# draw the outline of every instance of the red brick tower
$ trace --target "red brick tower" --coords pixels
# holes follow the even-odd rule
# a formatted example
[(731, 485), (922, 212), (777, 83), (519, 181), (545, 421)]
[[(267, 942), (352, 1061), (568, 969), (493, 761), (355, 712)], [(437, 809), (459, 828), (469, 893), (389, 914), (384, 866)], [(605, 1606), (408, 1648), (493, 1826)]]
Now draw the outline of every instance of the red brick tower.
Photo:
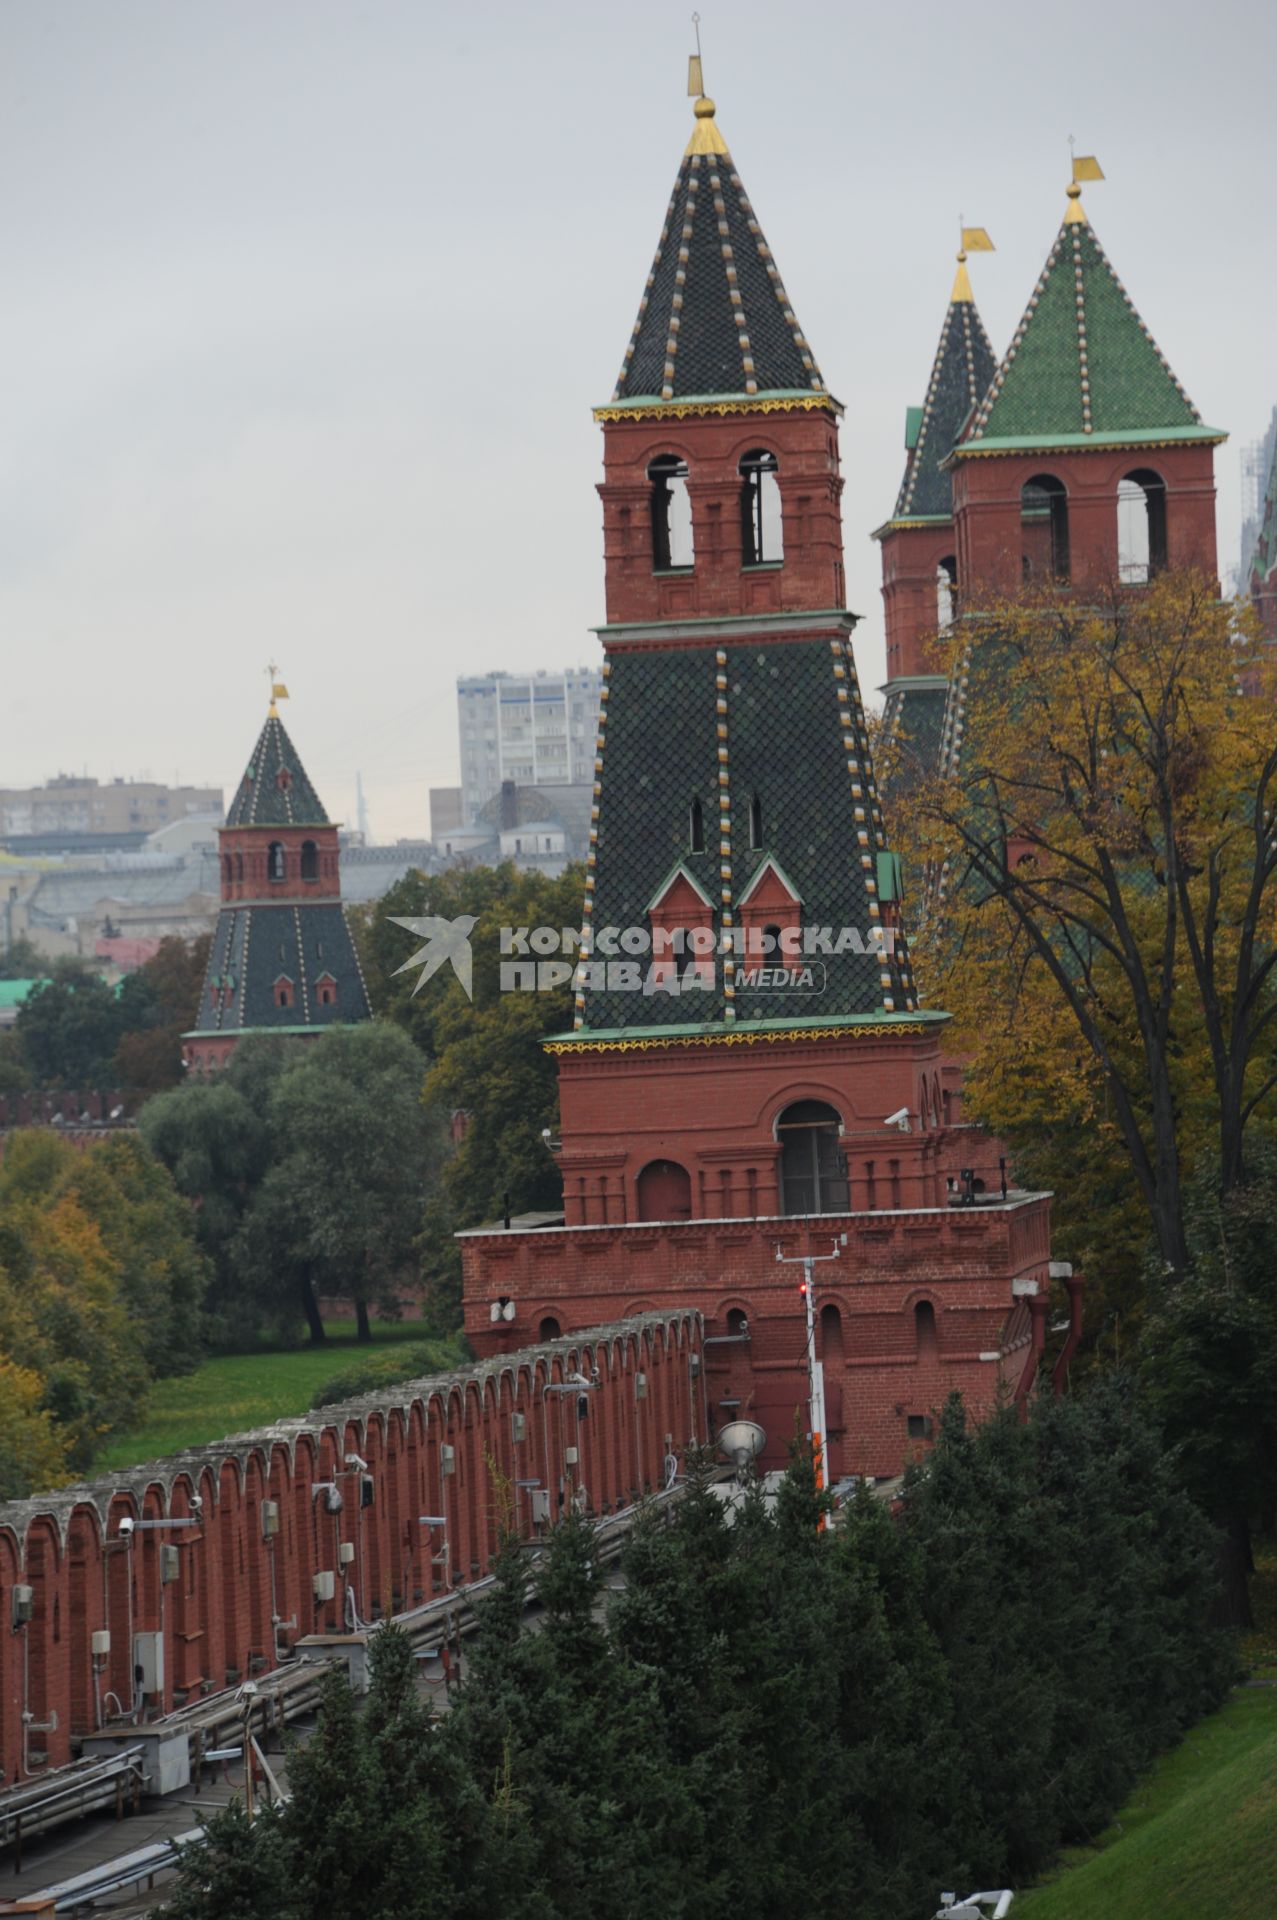
[(906, 463), (893, 515), (874, 535), (881, 547), (888, 675), (883, 723), (924, 765), (932, 762), (940, 745), (948, 684), (931, 655), (931, 642), (957, 615), (957, 546), (948, 458), (994, 375), (996, 360), (974, 300), (966, 263), (968, 250), (992, 250), (987, 234), (979, 228), (965, 230), (948, 308), (922, 406), (908, 408), (906, 416)]
[(311, 1038), (328, 1026), (368, 1019), (371, 1010), (351, 934), (341, 904), (338, 835), (309, 779), (272, 700), (268, 716), (219, 834), (222, 904), (213, 938), (196, 1028), (183, 1037), (186, 1067), (200, 1073), (223, 1066), (243, 1034), (257, 1030)]
[(777, 1254), (826, 1253), (817, 1305), (834, 1471), (896, 1472), (948, 1389), (959, 1386), (977, 1409), (1026, 1376), (1032, 1298), (1046, 1308), (1047, 1197), (1000, 1192), (986, 1144), (953, 1124), (940, 1051), (945, 1015), (919, 1009), (899, 916), (898, 864), (884, 836), (843, 596), (838, 417), (715, 118), (714, 103), (701, 97), (617, 390), (602, 408), (607, 621), (594, 809), (574, 1030), (548, 1043), (560, 1066), (564, 1216), (463, 1235), (467, 1331), (480, 1351), (648, 1308), (694, 1304), (708, 1317), (708, 1423), (756, 1416), (778, 1463), (807, 1404), (803, 1298)]
[[(1035, 579), (1081, 588), (1140, 583), (1159, 567), (1195, 566), (1216, 574), (1214, 449), (1227, 435), (1205, 424), (1156, 345), (1091, 228), (1075, 178), (1062, 226), (1007, 353), (951, 457), (958, 571), (965, 604)], [(1078, 161), (1078, 178), (1100, 177), (1093, 161)]]

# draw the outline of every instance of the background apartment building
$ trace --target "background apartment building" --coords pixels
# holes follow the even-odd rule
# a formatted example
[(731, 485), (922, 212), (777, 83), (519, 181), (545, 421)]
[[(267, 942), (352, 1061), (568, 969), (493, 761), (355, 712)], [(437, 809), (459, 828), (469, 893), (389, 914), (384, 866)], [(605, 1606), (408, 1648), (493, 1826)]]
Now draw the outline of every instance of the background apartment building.
[(546, 789), (587, 785), (592, 781), (601, 683), (598, 667), (578, 667), (559, 672), (541, 671), (524, 677), (500, 672), (457, 679), (463, 823), (472, 825), (508, 781), (518, 788)]

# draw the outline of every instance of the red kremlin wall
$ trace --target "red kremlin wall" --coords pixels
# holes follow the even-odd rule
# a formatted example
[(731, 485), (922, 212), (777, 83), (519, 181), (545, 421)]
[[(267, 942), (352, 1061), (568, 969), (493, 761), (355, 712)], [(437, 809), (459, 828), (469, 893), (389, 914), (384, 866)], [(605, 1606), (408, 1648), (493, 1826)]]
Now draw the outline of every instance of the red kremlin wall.
[[(697, 1312), (641, 1315), (436, 1379), (413, 1381), (364, 1399), (44, 1496), (0, 1505), (0, 1765), (7, 1784), (68, 1761), (103, 1709), (105, 1725), (124, 1726), (115, 1704), (145, 1720), (271, 1669), (304, 1635), (342, 1630), (350, 1593), (360, 1619), (374, 1622), (483, 1575), (490, 1567), (505, 1509), (491, 1467), (509, 1483), (517, 1532), (526, 1537), (537, 1531), (533, 1492), (547, 1492), (551, 1516), (572, 1495), (594, 1515), (613, 1511), (664, 1480), (666, 1455), (705, 1438), (707, 1426), (699, 1359), (702, 1328)], [(135, 1695), (135, 1655), (155, 1646), (162, 1646), (163, 1683)], [(598, 1381), (589, 1391), (555, 1391), (577, 1371)], [(332, 1573), (333, 1598), (316, 1598), (315, 1576)], [(93, 1634), (109, 1630), (111, 1648), (94, 1659)], [(331, 1511), (329, 1487), (342, 1493), (341, 1510)], [(425, 1514), (447, 1524), (422, 1526)]]

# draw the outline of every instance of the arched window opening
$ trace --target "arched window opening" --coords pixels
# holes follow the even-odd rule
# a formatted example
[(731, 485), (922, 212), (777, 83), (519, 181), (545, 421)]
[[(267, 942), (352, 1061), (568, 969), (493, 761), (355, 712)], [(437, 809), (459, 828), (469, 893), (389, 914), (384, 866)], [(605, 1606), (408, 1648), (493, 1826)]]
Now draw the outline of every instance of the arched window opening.
[(934, 1305), (929, 1300), (921, 1300), (915, 1305), (914, 1312), (916, 1348), (919, 1358), (932, 1357), (937, 1353), (937, 1329)]
[(687, 485), (688, 469), (685, 461), (673, 454), (659, 456), (649, 464), (648, 477), (651, 484), (651, 510), (654, 571), (690, 570), (694, 563), (691, 505)]
[(937, 565), (936, 584), (937, 606), (937, 626), (939, 631), (944, 632), (951, 626), (957, 611), (957, 564), (955, 555), (942, 558)]
[(1160, 475), (1150, 470), (1136, 470), (1124, 476), (1118, 487), (1117, 518), (1119, 578), (1125, 584), (1143, 584), (1167, 565), (1166, 486)]
[(783, 513), (778, 478), (778, 464), (774, 454), (764, 449), (752, 449), (740, 460), (743, 564), (747, 566), (781, 563), (783, 559)]
[(316, 881), (319, 875), (318, 849), (314, 840), (307, 840), (302, 843), (300, 858), (300, 876), (303, 881)]
[(763, 843), (763, 814), (760, 796), (756, 792), (752, 795), (749, 805), (749, 844), (751, 849), (759, 849)]
[(558, 1319), (552, 1316), (546, 1316), (541, 1319), (538, 1335), (540, 1341), (545, 1342), (556, 1340), (561, 1337), (561, 1327)]
[(849, 1192), (846, 1166), (841, 1147), (841, 1120), (835, 1109), (822, 1102), (812, 1100), (796, 1102), (781, 1113), (776, 1130), (781, 1147), (781, 1208), (785, 1215), (840, 1213), (849, 1211)]
[(280, 1008), (291, 1008), (294, 1004), (294, 984), (290, 977), (284, 976), (279, 976), (274, 983), (274, 996), (276, 1006)]
[(699, 798), (693, 798), (689, 811), (689, 847), (691, 852), (700, 853), (705, 851), (704, 812), (702, 803)]
[(637, 1182), (638, 1219), (642, 1222), (690, 1220), (692, 1212), (692, 1195), (690, 1174), (680, 1163), (670, 1160), (656, 1160), (641, 1169)]
[(841, 1364), (844, 1358), (843, 1329), (841, 1313), (837, 1305), (830, 1302), (822, 1308), (820, 1313), (821, 1357), (825, 1363)]
[(230, 854), (225, 854), (222, 859), (223, 882), (228, 885), (232, 884), (233, 874), (232, 858)]
[(748, 1322), (746, 1313), (742, 1309), (734, 1308), (728, 1311), (726, 1318), (727, 1329), (729, 1336), (738, 1338), (744, 1336), (748, 1330)]
[(242, 884), (244, 880), (244, 860), (242, 852), (237, 852), (235, 856), (235, 879), (237, 884)]
[(277, 841), (270, 843), (268, 850), (268, 880), (273, 883), (282, 882), (286, 877), (286, 856), (283, 844)]
[(316, 983), (316, 996), (318, 1004), (322, 1006), (330, 1006), (336, 1004), (337, 998), (337, 984), (332, 975), (326, 974), (320, 976)]
[(1021, 531), (1025, 580), (1054, 580), (1067, 583), (1070, 576), (1070, 559), (1067, 491), (1061, 481), (1049, 474), (1037, 474), (1027, 481), (1021, 491)]

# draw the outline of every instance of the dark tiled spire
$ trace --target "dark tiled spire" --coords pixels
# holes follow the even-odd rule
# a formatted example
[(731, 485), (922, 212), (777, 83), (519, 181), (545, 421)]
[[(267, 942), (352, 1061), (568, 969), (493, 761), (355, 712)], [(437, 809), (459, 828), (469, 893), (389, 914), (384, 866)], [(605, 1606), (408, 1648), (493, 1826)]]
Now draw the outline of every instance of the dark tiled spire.
[(310, 825), (328, 824), (328, 817), (273, 704), (243, 778), (227, 812), (227, 827)]
[(965, 266), (961, 263), (933, 364), (924, 406), (910, 418), (911, 444), (893, 516), (896, 520), (928, 516), (948, 516), (952, 510), (950, 475), (942, 467), (993, 378), (997, 361), (973, 299)]
[(794, 314), (774, 260), (714, 117), (714, 102), (703, 97), (696, 101), (697, 123), (680, 168), (645, 291), (612, 402), (673, 401), (690, 397), (826, 391), (818, 366)]

